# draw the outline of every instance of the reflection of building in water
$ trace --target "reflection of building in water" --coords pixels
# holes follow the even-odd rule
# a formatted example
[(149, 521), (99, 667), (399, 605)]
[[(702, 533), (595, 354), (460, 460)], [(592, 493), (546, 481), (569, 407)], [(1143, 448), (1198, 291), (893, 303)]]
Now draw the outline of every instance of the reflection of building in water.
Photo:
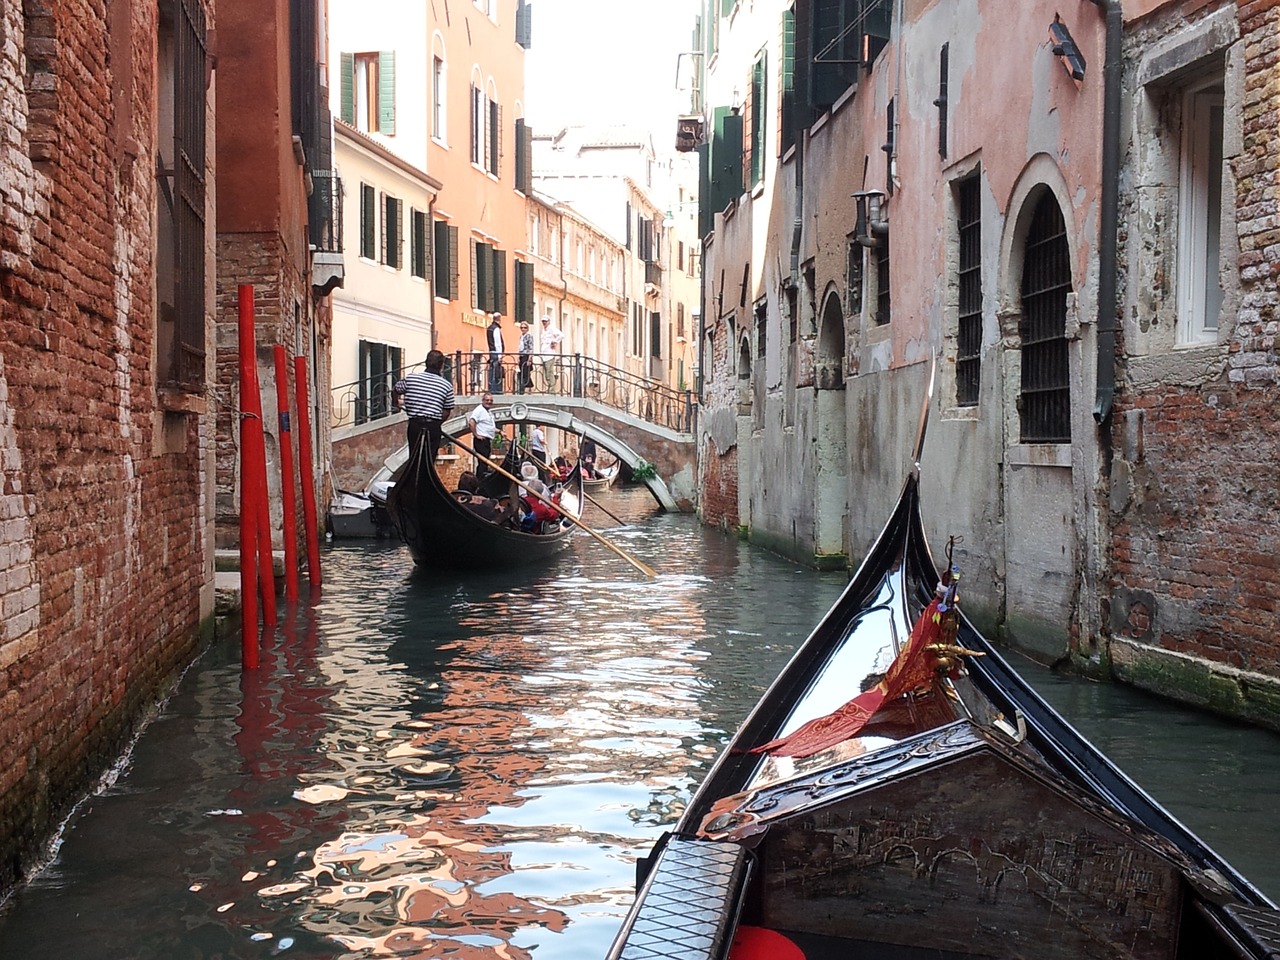
[[(288, 692), (304, 676), (326, 674), (334, 680), (335, 718), (353, 718), (345, 727), (316, 732), (311, 744), (290, 744), (289, 755), (314, 757), (317, 744), (328, 768), (268, 770), (261, 761), (260, 743), (293, 723), (284, 713), (262, 709), (297, 696), (246, 700), (242, 728), (261, 732), (261, 742), (248, 735), (238, 738), (253, 774), (287, 778), (296, 801), (274, 815), (297, 820), (338, 808), (342, 825), (290, 874), (256, 889), (260, 907), (290, 915), (293, 923), (363, 955), (431, 958), (446, 955), (464, 960), (528, 960), (530, 954), (510, 942), (521, 929), (539, 927), (558, 932), (568, 926), (565, 914), (510, 893), (479, 888), (512, 872), (509, 853), (495, 849), (508, 841), (498, 827), (474, 822), (494, 806), (515, 807), (522, 802), (516, 791), (538, 775), (545, 761), (536, 753), (511, 750), (527, 722), (518, 688), (529, 653), (520, 637), (464, 636), (433, 651), (427, 677), (388, 669), (384, 661), (373, 663), (336, 652), (322, 663), (298, 664), (269, 676), (272, 661), (265, 659), (260, 673)], [(257, 813), (246, 812), (257, 828)], [(254, 851), (272, 852), (255, 842)]]

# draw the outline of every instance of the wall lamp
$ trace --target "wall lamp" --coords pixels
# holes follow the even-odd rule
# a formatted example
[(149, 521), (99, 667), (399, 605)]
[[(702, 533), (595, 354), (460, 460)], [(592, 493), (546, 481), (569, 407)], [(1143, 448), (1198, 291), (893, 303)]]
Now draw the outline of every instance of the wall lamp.
[(1059, 58), (1077, 86), (1082, 83), (1086, 72), (1086, 62), (1065, 24), (1056, 13), (1054, 20), (1049, 27), (1052, 53)]
[(879, 190), (857, 191), (852, 195), (856, 203), (856, 220), (854, 232), (854, 240), (864, 247), (876, 247), (888, 233), (888, 224), (883, 205), (885, 193)]

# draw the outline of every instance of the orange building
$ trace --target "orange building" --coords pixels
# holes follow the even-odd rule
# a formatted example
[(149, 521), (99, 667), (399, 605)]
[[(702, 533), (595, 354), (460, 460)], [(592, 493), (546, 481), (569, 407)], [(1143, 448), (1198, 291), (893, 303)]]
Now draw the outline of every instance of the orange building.
[(511, 339), (516, 315), (532, 317), (533, 269), (526, 252), (526, 196), (531, 179), (530, 134), (524, 123), (524, 52), (530, 44), (529, 7), (523, 0), (472, 0), (447, 7), (393, 0), (378, 5), (376, 13), (354, 0), (335, 0), (330, 6), (330, 62), (339, 75), (331, 80), (336, 114), (442, 184), (433, 209), (431, 232), (432, 329), (435, 345), (447, 353), (487, 349), (485, 331), (490, 311), (502, 314)]

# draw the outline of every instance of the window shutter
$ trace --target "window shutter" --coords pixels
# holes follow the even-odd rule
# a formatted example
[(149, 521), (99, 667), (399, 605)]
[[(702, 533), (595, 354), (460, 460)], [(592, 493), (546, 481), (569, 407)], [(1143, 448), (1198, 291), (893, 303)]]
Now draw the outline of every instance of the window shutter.
[(446, 228), (448, 240), (448, 299), (457, 300), (459, 296), (459, 231), (457, 226), (448, 225)]
[(530, 262), (516, 261), (515, 266), (516, 298), (515, 303), (515, 318), (517, 322), (534, 322), (534, 264)]
[(504, 315), (508, 314), (507, 301), (506, 252), (500, 249), (494, 249), (492, 274), (493, 282), (493, 305), (491, 309)]
[(360, 240), (360, 256), (372, 260), (377, 258), (376, 245), (376, 196), (374, 188), (367, 184), (361, 184), (360, 215), (361, 219)]
[(658, 311), (651, 313), (651, 333), (650, 354), (653, 359), (660, 359), (662, 355), (661, 315)]
[(378, 261), (383, 264), (387, 264), (387, 251), (388, 247), (387, 228), (389, 218), (387, 214), (387, 203), (388, 199), (385, 194), (381, 194), (379, 236), (379, 246)]
[(488, 104), (489, 116), (489, 172), (495, 176), (499, 176), (500, 166), (499, 161), (502, 142), (501, 129), (501, 108), (497, 101), (490, 100)]
[(342, 120), (349, 124), (354, 124), (355, 116), (354, 93), (354, 54), (345, 52), (340, 54), (340, 115)]
[(632, 207), (630, 201), (626, 201), (625, 234), (624, 247), (629, 251), (632, 245)]
[(523, 151), (524, 155), (523, 174), (527, 192), (531, 193), (533, 188), (533, 132), (531, 127), (526, 125), (522, 131)]
[(795, 95), (796, 25), (795, 6), (783, 12), (780, 31), (779, 98), (778, 110), (779, 126), (779, 156), (796, 143), (796, 114)]
[(531, 49), (531, 4), (525, 0), (518, 0), (516, 16), (516, 42), (526, 50)]
[(379, 52), (378, 103), (378, 131), (385, 135), (394, 136), (396, 132), (395, 125), (395, 53), (391, 51)]
[(722, 211), (741, 194), (743, 187), (742, 177), (743, 127), (742, 117), (733, 113), (727, 108), (722, 107), (714, 109), (714, 125), (710, 156), (710, 209), (712, 213)]
[(515, 190), (525, 193), (529, 193), (528, 184), (524, 176), (525, 172), (524, 168), (526, 155), (524, 139), (525, 121), (522, 117), (515, 120)]
[(483, 245), (478, 241), (472, 240), (470, 245), (471, 249), (471, 304), (478, 310), (486, 309), (483, 299), (484, 286), (482, 273), (487, 266), (487, 257), (480, 256), (480, 249)]
[(433, 238), (435, 249), (435, 253), (433, 265), (433, 295), (443, 298), (449, 298), (449, 292), (450, 286), (448, 274), (448, 267), (450, 259), (448, 225), (446, 221), (438, 220), (433, 222)]

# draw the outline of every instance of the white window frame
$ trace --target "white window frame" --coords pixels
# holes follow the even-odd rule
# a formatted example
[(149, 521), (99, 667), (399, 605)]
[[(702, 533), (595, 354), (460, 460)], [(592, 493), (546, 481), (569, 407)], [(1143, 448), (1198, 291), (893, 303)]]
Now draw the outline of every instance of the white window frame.
[(432, 60), (432, 138), (442, 144), (447, 144), (447, 65), (442, 56), (433, 55)]
[(1223, 298), (1221, 287), (1221, 225), (1223, 210), (1223, 134), (1224, 112), (1223, 76), (1218, 74), (1185, 89), (1182, 102), (1182, 130), (1179, 178), (1179, 229), (1177, 294), (1178, 314), (1178, 345), (1193, 346), (1216, 342)]

